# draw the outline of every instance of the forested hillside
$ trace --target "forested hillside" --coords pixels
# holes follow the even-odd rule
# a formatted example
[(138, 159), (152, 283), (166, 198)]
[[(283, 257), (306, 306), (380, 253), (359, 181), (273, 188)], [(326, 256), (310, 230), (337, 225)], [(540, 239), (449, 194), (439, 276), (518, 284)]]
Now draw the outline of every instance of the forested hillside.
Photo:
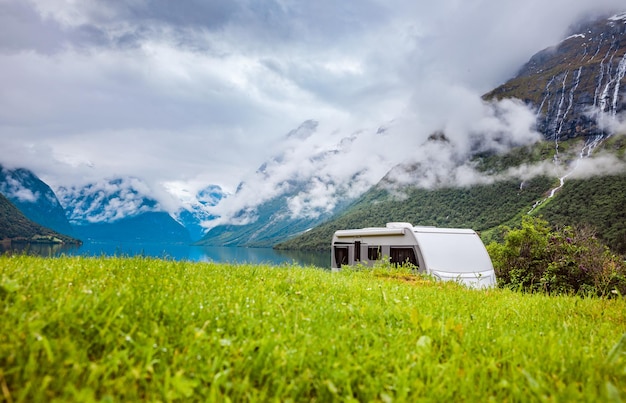
[(614, 250), (621, 254), (626, 254), (626, 211), (625, 207), (626, 195), (626, 174), (596, 177), (583, 180), (574, 180), (568, 181), (560, 192), (560, 195), (538, 212), (553, 225), (568, 226), (586, 226), (597, 232), (600, 237)]
[(44, 227), (31, 221), (22, 214), (4, 195), (0, 194), (0, 240), (5, 240), (7, 239), (14, 240), (46, 242), (66, 242), (73, 243), (78, 241), (67, 236), (57, 233), (50, 229)]
[(400, 195), (379, 185), (369, 191), (340, 216), (298, 237), (278, 245), (278, 249), (329, 249), (333, 231), (340, 229), (357, 228), (373, 226), (384, 226), (386, 222), (399, 221), (410, 222), (415, 225), (429, 225), (445, 227), (469, 227), (479, 231), (491, 229), (502, 223), (510, 222), (531, 206), (549, 187), (552, 180), (546, 177), (541, 177), (528, 181), (521, 189), (519, 181), (510, 180), (502, 181), (489, 185), (481, 185), (463, 188), (446, 188), (431, 190), (416, 188), (407, 189)]
[[(570, 225), (590, 227), (600, 238), (616, 252), (626, 254), (626, 190), (626, 172), (611, 175), (591, 176), (581, 179), (567, 179), (562, 188), (549, 197), (550, 193), (559, 186), (559, 178), (541, 175), (529, 180), (515, 179), (497, 181), (491, 184), (466, 187), (450, 187), (431, 190), (413, 187), (394, 190), (383, 181), (365, 194), (341, 215), (301, 235), (275, 246), (280, 249), (307, 249), (320, 250), (329, 249), (333, 232), (338, 229), (359, 228), (371, 226), (384, 226), (387, 221), (406, 221), (416, 225), (431, 225), (443, 227), (468, 227), (479, 231), (486, 241), (491, 239), (496, 228), (501, 225), (515, 226), (521, 222), (521, 217), (527, 214), (541, 216), (554, 225)], [(478, 169), (495, 177), (502, 173), (523, 163), (532, 165), (551, 159), (556, 151), (550, 142), (540, 142), (533, 146), (517, 148), (506, 154), (476, 156), (474, 160)], [(617, 157), (619, 161), (625, 161), (626, 137), (622, 135), (607, 139), (596, 152), (605, 152)], [(564, 162), (577, 158), (580, 148), (584, 144), (582, 140), (570, 140), (561, 143), (560, 154)]]

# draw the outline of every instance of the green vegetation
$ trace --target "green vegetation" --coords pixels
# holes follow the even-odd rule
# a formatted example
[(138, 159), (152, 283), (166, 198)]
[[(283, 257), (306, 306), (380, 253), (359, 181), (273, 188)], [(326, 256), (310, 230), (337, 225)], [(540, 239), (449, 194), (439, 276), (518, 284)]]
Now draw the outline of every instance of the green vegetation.
[(5, 239), (12, 240), (16, 242), (47, 243), (76, 243), (80, 241), (58, 233), (52, 230), (35, 223), (24, 216), (21, 211), (10, 202), (4, 195), (0, 194), (0, 241)]
[(626, 394), (626, 300), (516, 293), (505, 289), (469, 290), (453, 283), (432, 282), (402, 272), (398, 277), (389, 269), (333, 273), (313, 268), (223, 265), (143, 259), (36, 258), (24, 256), (0, 257), (0, 400), (17, 402), (32, 401), (267, 401), (540, 401), (620, 401)]
[(564, 186), (550, 202), (538, 209), (537, 213), (541, 215), (554, 225), (559, 226), (589, 226), (597, 233), (599, 238), (617, 253), (626, 255), (626, 211), (624, 207), (626, 202), (626, 174), (591, 177), (587, 179), (570, 179), (566, 181)]
[[(432, 225), (444, 227), (468, 227), (479, 231), (484, 241), (501, 240), (497, 235), (499, 225), (516, 226), (538, 200), (543, 202), (531, 215), (541, 215), (551, 223), (560, 226), (584, 226), (592, 228), (600, 239), (615, 252), (626, 255), (626, 211), (623, 207), (626, 203), (626, 174), (615, 174), (579, 179), (569, 178), (554, 197), (547, 199), (550, 190), (558, 186), (558, 178), (542, 176), (529, 180), (501, 180), (488, 185), (433, 189), (407, 187), (393, 191), (391, 187), (382, 183), (367, 192), (341, 214), (306, 233), (276, 245), (277, 249), (306, 249), (323, 250), (329, 248), (333, 232), (340, 229), (382, 226), (391, 221), (405, 221), (417, 225)], [(486, 174), (496, 177), (511, 168), (552, 160), (554, 153), (554, 143), (540, 142), (532, 146), (519, 147), (506, 154), (484, 154), (475, 156), (476, 169)], [(626, 135), (616, 135), (604, 141), (598, 151), (609, 153), (622, 160), (626, 159)], [(565, 164), (577, 159), (584, 142), (581, 138), (559, 142), (560, 161)]]
[(574, 229), (570, 227), (563, 227), (553, 230), (549, 227), (548, 222), (538, 218), (525, 216), (520, 229), (505, 228), (504, 242), (500, 244), (494, 242), (488, 245), (488, 250), (492, 260), (500, 286), (516, 290), (531, 292), (544, 292), (550, 294), (577, 294), (585, 296), (595, 295), (602, 296), (617, 296), (626, 295), (626, 263), (619, 257), (611, 253), (594, 235), (588, 228)]
[(313, 249), (322, 250), (330, 248), (330, 241), (334, 232), (339, 229), (358, 228), (373, 226), (384, 226), (387, 222), (398, 221), (410, 222), (415, 225), (432, 225), (446, 227), (469, 227), (479, 231), (494, 228), (503, 223), (519, 221), (522, 213), (528, 211), (535, 201), (542, 198), (544, 192), (552, 185), (552, 179), (539, 177), (525, 182), (524, 188), (520, 190), (520, 181), (513, 180), (496, 182), (490, 185), (478, 185), (460, 188), (446, 188), (431, 190), (412, 187), (403, 189), (402, 193), (392, 192), (380, 186), (374, 188), (365, 194), (343, 214), (331, 221), (325, 223), (302, 235), (277, 245), (277, 249)]
[[(542, 141), (528, 146), (523, 146), (517, 147), (505, 154), (491, 153), (487, 153), (476, 155), (472, 160), (477, 164), (476, 167), (479, 171), (490, 174), (497, 174), (505, 171), (506, 169), (518, 167), (524, 164), (529, 165), (552, 159), (554, 155), (555, 149), (554, 143), (546, 141)], [(567, 153), (567, 150), (572, 148), (574, 141), (564, 141), (560, 146), (561, 153)], [(575, 142), (583, 145), (583, 140)]]

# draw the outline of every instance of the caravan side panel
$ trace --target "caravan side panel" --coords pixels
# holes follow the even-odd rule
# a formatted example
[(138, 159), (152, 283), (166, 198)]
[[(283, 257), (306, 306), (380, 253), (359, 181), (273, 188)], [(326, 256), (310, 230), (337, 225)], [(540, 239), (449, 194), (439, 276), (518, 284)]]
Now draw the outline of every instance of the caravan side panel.
[(353, 265), (357, 263), (372, 265), (377, 260), (385, 256), (401, 261), (408, 257), (417, 265), (421, 260), (415, 237), (410, 228), (370, 228), (336, 231), (334, 235), (331, 250), (331, 266), (334, 270), (344, 265)]

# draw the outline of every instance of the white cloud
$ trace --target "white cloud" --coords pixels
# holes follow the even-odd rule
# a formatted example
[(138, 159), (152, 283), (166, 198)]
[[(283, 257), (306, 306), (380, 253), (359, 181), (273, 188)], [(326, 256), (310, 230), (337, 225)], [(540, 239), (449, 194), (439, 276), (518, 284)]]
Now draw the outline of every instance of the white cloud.
[(589, 113), (590, 117), (594, 118), (598, 124), (599, 128), (604, 131), (610, 134), (626, 134), (626, 113), (618, 114), (615, 115), (611, 113), (603, 112), (596, 110), (591, 110)]
[[(486, 102), (472, 95), (468, 90), (456, 87), (450, 90), (454, 93), (449, 105), (452, 109), (462, 108), (462, 113), (452, 113), (450, 118), (439, 122), (433, 121), (433, 125), (442, 124), (440, 128), (433, 127), (431, 131), (421, 131), (420, 142), (411, 155), (407, 156), (402, 165), (397, 167), (387, 176), (392, 186), (405, 185), (410, 184), (429, 189), (444, 186), (467, 186), (490, 183), (495, 179), (479, 172), (468, 160), (471, 155), (481, 152), (504, 152), (515, 146), (532, 144), (540, 140), (541, 136), (535, 129), (534, 112), (521, 102), (513, 100), (505, 100), (497, 102)], [(426, 137), (425, 134), (435, 132), (435, 136)]]
[(79, 224), (109, 222), (113, 222), (126, 217), (131, 217), (144, 212), (158, 211), (160, 207), (158, 202), (150, 197), (154, 193), (148, 184), (139, 179), (131, 177), (111, 179), (91, 183), (86, 186), (72, 187), (68, 188), (60, 187), (56, 192), (62, 206), (67, 207), (70, 203), (73, 207), (69, 212), (69, 220), (74, 223)]
[(609, 154), (600, 154), (591, 158), (580, 159), (568, 178), (575, 179), (586, 179), (595, 176), (620, 174), (626, 172), (626, 162), (617, 158), (615, 155)]
[(4, 180), (0, 184), (0, 193), (11, 199), (16, 199), (22, 202), (27, 202), (34, 203), (38, 201), (40, 197), (40, 193), (31, 189), (24, 187), (22, 183), (15, 175), (15, 173), (0, 165), (0, 175)]
[[(537, 0), (515, 3), (498, 1), (460, 2), (453, 0), (425, 3), (404, 0), (316, 1), (291, 0), (251, 2), (247, 0), (182, 2), (131, 0), (126, 2), (53, 0), (0, 0), (0, 164), (28, 167), (54, 187), (79, 185), (119, 176), (141, 177), (151, 193), (169, 212), (184, 204), (174, 198), (185, 188), (191, 194), (209, 184), (216, 184), (233, 194), (242, 178), (247, 185), (219, 208), (225, 218), (244, 208), (253, 215), (253, 205), (278, 193), (286, 180), (316, 176), (315, 181), (290, 201), (294, 212), (315, 214), (332, 205), (338, 193), (358, 194), (380, 179), (395, 163), (424, 157), (423, 141), (435, 130), (444, 130), (456, 147), (450, 158), (456, 160), (476, 146), (496, 148), (533, 141), (535, 133), (529, 130), (531, 115), (516, 103), (484, 104), (479, 96), (509, 78), (534, 52), (558, 42), (577, 18), (613, 8), (623, 8), (622, 0), (549, 1)], [(313, 138), (286, 142), (282, 136), (309, 118), (321, 122)], [(271, 183), (252, 173), (266, 160), (281, 154), (282, 163), (270, 163)], [(455, 164), (453, 177), (461, 183), (472, 183), (471, 167)], [(448, 160), (436, 159), (434, 167), (448, 168)], [(388, 125), (386, 133), (377, 133), (381, 125)], [(322, 160), (308, 158), (315, 152)]]

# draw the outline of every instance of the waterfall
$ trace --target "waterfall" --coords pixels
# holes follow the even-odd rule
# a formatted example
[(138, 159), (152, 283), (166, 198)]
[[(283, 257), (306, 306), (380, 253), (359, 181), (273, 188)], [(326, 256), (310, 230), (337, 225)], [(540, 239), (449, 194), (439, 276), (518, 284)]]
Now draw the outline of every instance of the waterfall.
[(545, 88), (545, 94), (539, 107), (537, 111), (536, 117), (538, 118), (540, 115), (546, 100), (550, 97), (551, 93), (550, 92), (550, 87), (555, 79), (556, 76), (552, 76), (552, 77), (547, 84)]
[(555, 126), (554, 134), (555, 148), (555, 153), (554, 160), (555, 164), (559, 164), (559, 142), (560, 134), (562, 127), (562, 120), (559, 125), (559, 121), (563, 107), (564, 101), (565, 100), (566, 84), (567, 78), (569, 74), (569, 70), (565, 72), (565, 74), (562, 83), (561, 96), (559, 102), (554, 124)]
[(615, 117), (617, 113), (617, 104), (619, 93), (621, 81), (624, 77), (626, 73), (626, 52), (618, 64), (617, 72), (615, 79), (615, 83), (612, 104), (612, 108), (611, 113), (612, 117)]

